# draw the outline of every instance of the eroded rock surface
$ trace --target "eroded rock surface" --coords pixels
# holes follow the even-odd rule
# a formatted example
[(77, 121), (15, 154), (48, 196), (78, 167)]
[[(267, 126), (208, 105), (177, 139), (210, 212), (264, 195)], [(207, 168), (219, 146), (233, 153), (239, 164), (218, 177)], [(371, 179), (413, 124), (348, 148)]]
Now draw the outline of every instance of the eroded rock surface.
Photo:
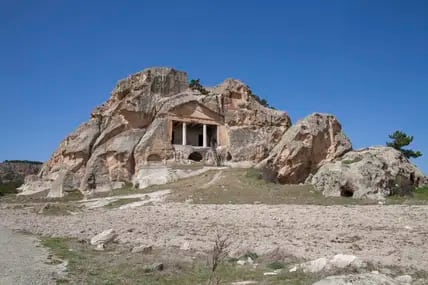
[(351, 196), (355, 198), (381, 198), (390, 194), (395, 191), (409, 191), (413, 188), (427, 184), (428, 178), (400, 152), (390, 147), (371, 147), (368, 148), (349, 152), (337, 160), (325, 164), (318, 170), (316, 174), (308, 178), (307, 183), (313, 184), (317, 190), (322, 192), (325, 196)]
[(293, 184), (304, 182), (307, 177), (322, 165), (339, 157), (348, 151), (352, 149), (351, 143), (342, 131), (341, 125), (333, 115), (315, 113), (298, 122), (285, 132), (281, 139), (266, 159), (257, 166), (262, 167), (266, 167), (272, 170), (276, 175), (277, 179), (280, 183)]
[[(201, 152), (204, 160), (214, 163), (220, 160), (257, 162), (265, 158), (292, 123), (286, 113), (266, 108), (257, 102), (246, 85), (238, 80), (229, 79), (218, 86), (209, 89), (209, 94), (203, 95), (197, 90), (190, 90), (186, 73), (169, 68), (149, 68), (118, 82), (107, 101), (93, 111), (89, 120), (81, 125), (76, 130), (63, 140), (50, 159), (44, 164), (40, 174), (27, 177), (21, 189), (23, 195), (48, 190), (48, 197), (61, 197), (68, 191), (79, 190), (86, 193), (108, 191), (133, 182), (139, 185), (146, 169), (146, 165), (152, 161), (186, 161), (194, 149), (194, 144), (176, 147), (182, 141), (174, 138), (174, 122), (186, 122), (190, 128), (197, 124), (202, 128), (202, 124), (213, 124), (217, 127), (209, 130), (212, 139)], [(195, 137), (194, 141), (201, 144), (201, 138)], [(217, 149), (217, 155), (209, 148)]]

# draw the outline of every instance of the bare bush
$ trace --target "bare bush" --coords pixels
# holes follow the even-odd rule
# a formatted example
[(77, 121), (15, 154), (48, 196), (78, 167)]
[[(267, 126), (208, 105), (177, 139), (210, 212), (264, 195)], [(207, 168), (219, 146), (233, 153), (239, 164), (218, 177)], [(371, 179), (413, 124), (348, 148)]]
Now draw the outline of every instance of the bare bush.
[(211, 258), (210, 271), (210, 276), (207, 285), (216, 285), (220, 284), (221, 280), (220, 275), (219, 277), (216, 273), (219, 265), (220, 265), (224, 262), (227, 257), (229, 253), (228, 249), (230, 245), (230, 243), (227, 237), (223, 237), (218, 233), (217, 232), (215, 243), (213, 249)]

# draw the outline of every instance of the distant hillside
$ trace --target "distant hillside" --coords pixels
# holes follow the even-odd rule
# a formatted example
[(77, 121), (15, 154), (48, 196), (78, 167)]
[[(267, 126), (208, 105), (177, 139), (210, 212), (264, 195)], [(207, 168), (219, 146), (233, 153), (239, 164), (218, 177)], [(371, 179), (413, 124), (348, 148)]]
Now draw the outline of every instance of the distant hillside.
[(2, 163), (0, 163), (0, 196), (7, 193), (16, 193), (16, 188), (23, 184), (25, 176), (33, 174), (38, 174), (41, 168), (43, 163), (38, 161), (18, 160), (6, 160)]

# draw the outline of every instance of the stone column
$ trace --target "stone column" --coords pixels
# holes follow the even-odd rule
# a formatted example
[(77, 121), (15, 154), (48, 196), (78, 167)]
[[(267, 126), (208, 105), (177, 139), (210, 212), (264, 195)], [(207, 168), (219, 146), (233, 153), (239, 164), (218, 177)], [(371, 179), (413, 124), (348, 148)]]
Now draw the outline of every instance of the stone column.
[(203, 147), (207, 147), (207, 125), (205, 124), (203, 124)]
[(182, 145), (186, 145), (187, 143), (187, 135), (186, 124), (184, 121), (182, 124)]

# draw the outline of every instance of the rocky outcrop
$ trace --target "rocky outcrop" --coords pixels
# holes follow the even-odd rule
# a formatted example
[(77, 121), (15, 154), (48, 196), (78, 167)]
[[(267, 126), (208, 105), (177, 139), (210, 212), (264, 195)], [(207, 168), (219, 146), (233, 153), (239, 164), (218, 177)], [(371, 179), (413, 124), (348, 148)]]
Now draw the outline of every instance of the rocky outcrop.
[(370, 147), (368, 148), (349, 152), (336, 160), (325, 164), (312, 176), (307, 179), (307, 183), (313, 184), (317, 190), (322, 192), (325, 196), (351, 196), (355, 198), (381, 198), (389, 195), (397, 191), (402, 191), (427, 184), (428, 180), (421, 171), (408, 160), (401, 152), (389, 147)]
[(176, 159), (177, 155), (170, 138), (169, 117), (176, 109), (187, 104), (196, 107), (200, 106), (222, 118), (221, 125), (224, 142), (218, 149), (219, 154), (232, 161), (248, 161), (257, 162), (265, 158), (292, 123), (286, 113), (264, 107), (257, 102), (246, 85), (238, 80), (229, 79), (214, 88), (208, 88), (209, 94), (203, 95), (197, 90), (189, 89), (186, 73), (169, 68), (149, 68), (118, 82), (107, 101), (93, 110), (89, 120), (81, 125), (60, 143), (58, 148), (44, 165), (39, 175), (28, 176), (20, 189), (23, 195), (48, 190), (48, 197), (62, 197), (66, 192), (78, 189), (83, 192), (106, 191), (134, 182), (137, 186), (142, 185), (140, 177), (144, 177), (148, 161), (154, 157), (161, 161), (170, 161)]
[(290, 184), (303, 183), (308, 176), (316, 171), (320, 166), (341, 156), (352, 148), (351, 143), (342, 131), (341, 125), (333, 115), (315, 113), (298, 122), (287, 131), (284, 134), (279, 142), (271, 152), (267, 158), (258, 165), (259, 168), (264, 167), (275, 173), (277, 180), (281, 183)]

